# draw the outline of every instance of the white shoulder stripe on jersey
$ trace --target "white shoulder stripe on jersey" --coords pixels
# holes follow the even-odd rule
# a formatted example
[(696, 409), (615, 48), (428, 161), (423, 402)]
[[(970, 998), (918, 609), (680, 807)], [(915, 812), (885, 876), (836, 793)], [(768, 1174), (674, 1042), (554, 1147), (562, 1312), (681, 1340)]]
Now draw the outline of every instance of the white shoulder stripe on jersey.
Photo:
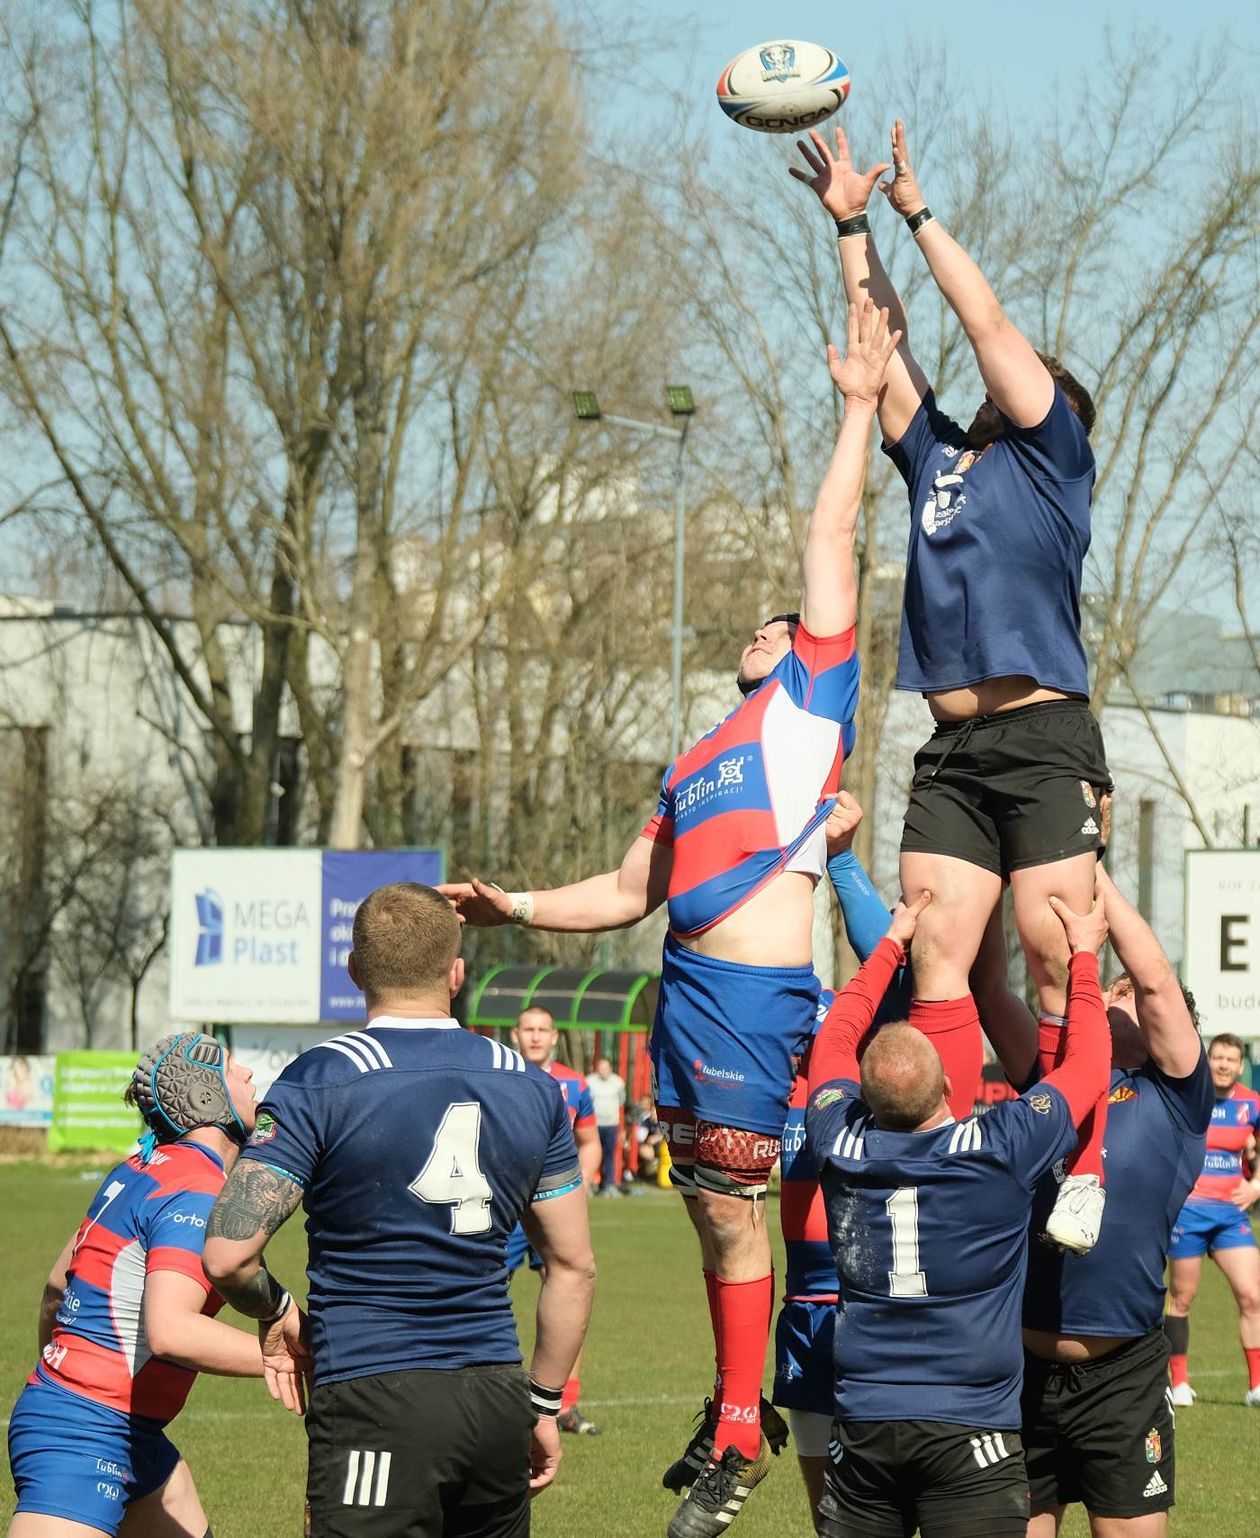
[(392, 1068), (393, 1064), (383, 1044), (362, 1030), (344, 1034), (340, 1039), (360, 1049), (367, 1058), (378, 1068)]
[(374, 1065), (370, 1064), (358, 1053), (341, 1039), (337, 1038), (315, 1044), (317, 1048), (325, 1048), (337, 1051), (354, 1063), (361, 1073), (368, 1073)]
[(949, 1154), (966, 1153), (976, 1151), (982, 1146), (982, 1134), (978, 1119), (973, 1117), (956, 1124), (952, 1133), (949, 1148)]
[(523, 1057), (517, 1052), (500, 1044), (492, 1038), (487, 1038), (492, 1051), (492, 1067), (506, 1071), (524, 1072), (526, 1067)]

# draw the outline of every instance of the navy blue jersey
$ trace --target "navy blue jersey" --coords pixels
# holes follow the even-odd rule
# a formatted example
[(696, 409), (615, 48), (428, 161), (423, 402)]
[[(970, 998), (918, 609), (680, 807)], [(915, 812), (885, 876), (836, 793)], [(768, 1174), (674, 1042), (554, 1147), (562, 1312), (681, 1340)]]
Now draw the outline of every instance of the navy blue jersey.
[(933, 1420), (999, 1430), (1018, 1427), (1022, 1368), (1020, 1305), (1027, 1263), (1028, 1227), (1034, 1189), (1041, 1175), (1074, 1146), (1077, 1137), (1065, 1098), (1051, 1084), (978, 1117), (921, 1132), (877, 1130), (855, 1082), (842, 1079), (813, 1092), (807, 1116), (807, 1137), (821, 1163), (830, 1241), (838, 1273), (840, 1301), (835, 1336), (837, 1416), (842, 1420)]
[[(1167, 1077), (1150, 1061), (1138, 1070), (1112, 1071), (1104, 1151), (1105, 1208), (1099, 1240), (1086, 1256), (1068, 1256), (1043, 1245), (1033, 1246), (1024, 1305), (1024, 1325), (1034, 1329), (1071, 1335), (1133, 1337), (1144, 1335), (1161, 1323), (1164, 1304), (1164, 1264), (1174, 1223), (1203, 1166), (1206, 1133), (1216, 1097), (1205, 1054), (1192, 1074), (1179, 1080)], [(1051, 1175), (1037, 1191), (1033, 1227), (1043, 1224), (1056, 1196), (1056, 1182)]]
[(303, 1185), (309, 1247), (309, 1308), (318, 1382), (417, 1368), (454, 1368), (522, 1360), (507, 1289), (506, 1239), (529, 1203), (581, 1188), (581, 1175), (566, 1103), (555, 1081), (510, 1049), (461, 1029), (452, 1021), (420, 1022), (378, 1018), (367, 1027), (313, 1047), (288, 1066), (265, 1095), (255, 1132), (241, 1155), (281, 1169)]
[(980, 451), (969, 448), (963, 428), (940, 412), (930, 391), (899, 442), (884, 447), (908, 485), (911, 513), (897, 681), (897, 688), (926, 693), (968, 686), (996, 676), (1027, 675), (1043, 686), (1087, 697), (1087, 664), (1080, 634), (1080, 595), (1083, 561), (1091, 540), (1090, 505), (1096, 465), (1083, 427), (1058, 385), (1045, 420), (1031, 429), (1006, 421), (1004, 436)]

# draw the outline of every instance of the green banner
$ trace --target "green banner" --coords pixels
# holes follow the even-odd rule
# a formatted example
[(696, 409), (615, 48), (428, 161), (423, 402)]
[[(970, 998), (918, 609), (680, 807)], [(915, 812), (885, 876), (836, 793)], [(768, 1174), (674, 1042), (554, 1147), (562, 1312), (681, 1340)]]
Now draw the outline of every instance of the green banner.
[(48, 1150), (108, 1150), (129, 1153), (144, 1128), (138, 1112), (122, 1100), (136, 1062), (134, 1054), (102, 1051), (58, 1052), (54, 1075), (52, 1120), (48, 1135)]

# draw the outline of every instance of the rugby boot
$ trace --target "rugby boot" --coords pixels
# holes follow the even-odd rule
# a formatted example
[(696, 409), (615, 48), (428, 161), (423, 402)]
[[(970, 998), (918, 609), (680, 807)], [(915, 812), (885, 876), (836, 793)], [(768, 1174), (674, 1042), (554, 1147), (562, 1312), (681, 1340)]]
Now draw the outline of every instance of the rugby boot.
[(1045, 1239), (1063, 1250), (1079, 1255), (1087, 1254), (1098, 1240), (1103, 1214), (1105, 1194), (1097, 1174), (1066, 1175), (1060, 1185), (1054, 1207), (1045, 1226)]
[(763, 1433), (756, 1459), (748, 1459), (733, 1445), (727, 1447), (718, 1459), (710, 1457), (667, 1527), (667, 1538), (718, 1538), (739, 1515), (749, 1494), (764, 1479), (770, 1468), (772, 1451)]
[[(682, 1456), (669, 1466), (662, 1478), (662, 1486), (678, 1494), (693, 1484), (709, 1459), (712, 1449), (717, 1417), (714, 1411), (712, 1400), (706, 1397), (702, 1411), (697, 1414), (697, 1426)], [(763, 1396), (760, 1401), (760, 1418), (762, 1431), (774, 1455), (778, 1456), (787, 1445), (789, 1438), (788, 1427), (777, 1409)]]
[(1188, 1382), (1171, 1387), (1169, 1391), (1169, 1401), (1174, 1408), (1185, 1408), (1193, 1405), (1197, 1396), (1195, 1391)]
[(591, 1436), (600, 1434), (600, 1427), (585, 1416), (578, 1404), (574, 1404), (567, 1410), (561, 1412), (557, 1419), (558, 1430), (565, 1433)]

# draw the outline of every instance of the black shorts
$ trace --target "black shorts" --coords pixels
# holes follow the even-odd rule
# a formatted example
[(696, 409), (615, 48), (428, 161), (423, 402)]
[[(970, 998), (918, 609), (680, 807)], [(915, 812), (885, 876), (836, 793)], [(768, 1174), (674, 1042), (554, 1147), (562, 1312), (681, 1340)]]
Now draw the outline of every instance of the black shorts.
[(1099, 850), (1100, 797), (1110, 784), (1099, 724), (1084, 701), (1055, 699), (965, 721), (941, 723), (917, 754), (901, 846), (903, 852), (933, 853), (959, 858), (1006, 877), (1009, 872)]
[(1022, 1412), (1033, 1514), (1081, 1501), (1092, 1515), (1127, 1519), (1172, 1508), (1175, 1490), (1174, 1420), (1167, 1373), (1168, 1345), (1161, 1327), (1135, 1339), (1102, 1358), (1079, 1364), (1051, 1363), (1026, 1354)]
[(534, 1417), (525, 1376), (519, 1365), (494, 1365), (455, 1370), (413, 1370), (316, 1385), (306, 1419), (309, 1449), (307, 1487), (312, 1538), (524, 1538), (529, 1534), (529, 1450)]
[(1012, 1430), (986, 1431), (954, 1424), (920, 1421), (835, 1422), (817, 1528), (822, 1538), (907, 1538), (918, 1529), (923, 1538), (1024, 1538), (1029, 1518), (1028, 1484), (1020, 1436)]

